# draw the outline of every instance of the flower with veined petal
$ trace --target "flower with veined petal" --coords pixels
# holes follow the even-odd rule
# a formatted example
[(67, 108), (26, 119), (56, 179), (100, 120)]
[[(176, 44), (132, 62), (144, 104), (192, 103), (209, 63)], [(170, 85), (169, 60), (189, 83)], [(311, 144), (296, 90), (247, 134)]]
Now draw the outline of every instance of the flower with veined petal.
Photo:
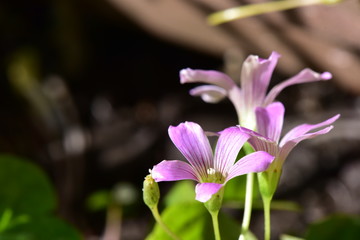
[(254, 130), (256, 129), (255, 110), (258, 107), (265, 107), (272, 103), (280, 92), (287, 87), (296, 84), (324, 80), (328, 80), (332, 77), (329, 72), (319, 73), (313, 71), (309, 69), (305, 69), (291, 78), (280, 83), (273, 88), (266, 94), (272, 74), (280, 56), (277, 52), (273, 52), (268, 59), (262, 59), (254, 55), (250, 55), (243, 64), (241, 74), (240, 89), (236, 84), (229, 76), (218, 71), (208, 70), (202, 70), (184, 69), (180, 71), (180, 81), (182, 84), (187, 83), (201, 82), (211, 84), (195, 87), (189, 93), (194, 96), (201, 96), (205, 102), (214, 103), (218, 102), (227, 96), (231, 101), (235, 107), (241, 126)]
[[(338, 114), (320, 123), (311, 125), (312, 124), (303, 124), (296, 127), (291, 130), (280, 140), (280, 136), (282, 131), (285, 108), (281, 102), (275, 102), (264, 108), (260, 107), (256, 108), (257, 132), (242, 127), (238, 127), (244, 132), (252, 136), (248, 140), (248, 141), (256, 151), (265, 151), (276, 157), (267, 170), (259, 174), (264, 179), (263, 184), (259, 178), (260, 190), (267, 191), (267, 195), (273, 195), (276, 189), (281, 173), (283, 164), (291, 150), (299, 143), (304, 140), (328, 133), (333, 128), (332, 124), (341, 116)], [(317, 129), (321, 130), (313, 131)]]
[(231, 179), (237, 176), (253, 172), (261, 172), (267, 169), (274, 157), (267, 153), (262, 151), (255, 152), (244, 157), (235, 162), (238, 154), (244, 143), (249, 139), (250, 135), (244, 132), (239, 127), (229, 127), (218, 133), (219, 137), (214, 154), (213, 153), (208, 139), (204, 131), (198, 124), (191, 122), (184, 122), (175, 127), (170, 125), (168, 132), (173, 143), (189, 162), (174, 160), (169, 161), (165, 160), (154, 166), (151, 172), (152, 176), (156, 182), (165, 181), (174, 181), (188, 179), (194, 180), (198, 182), (196, 186), (196, 200), (203, 202), (207, 201), (215, 194)]

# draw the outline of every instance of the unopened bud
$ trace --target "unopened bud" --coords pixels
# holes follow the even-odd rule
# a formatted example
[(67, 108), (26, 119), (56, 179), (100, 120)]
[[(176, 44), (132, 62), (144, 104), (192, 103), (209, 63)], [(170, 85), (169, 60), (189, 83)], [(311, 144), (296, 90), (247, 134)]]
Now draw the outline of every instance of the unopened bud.
[(159, 188), (157, 182), (152, 178), (151, 174), (150, 174), (146, 176), (143, 185), (143, 199), (146, 205), (151, 209), (152, 209), (157, 206), (158, 202), (159, 202), (160, 194)]

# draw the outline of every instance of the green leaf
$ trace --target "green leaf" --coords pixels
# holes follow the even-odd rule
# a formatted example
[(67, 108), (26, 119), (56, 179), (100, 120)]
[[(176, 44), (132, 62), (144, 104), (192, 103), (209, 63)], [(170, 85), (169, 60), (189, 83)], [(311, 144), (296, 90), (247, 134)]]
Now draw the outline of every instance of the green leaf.
[(14, 156), (6, 155), (0, 155), (0, 182), (3, 183), (0, 189), (0, 240), (77, 240), (81, 239), (80, 235), (73, 227), (61, 220), (51, 216), (55, 210), (57, 202), (54, 190), (47, 176), (41, 169), (31, 162)]
[[(197, 202), (190, 203), (173, 204), (165, 209), (162, 214), (162, 218), (166, 225), (183, 240), (203, 240), (214, 239), (212, 224), (210, 215), (202, 204)], [(239, 224), (224, 214), (219, 214), (219, 222), (222, 239), (233, 240), (238, 238), (240, 231)], [(162, 229), (159, 225), (156, 224), (153, 230), (146, 239), (149, 240), (172, 240)]]
[(0, 234), (0, 239), (3, 240), (32, 240), (30, 235), (19, 233), (7, 233), (3, 234), (4, 233)]
[(237, 201), (244, 202), (245, 198), (246, 186), (246, 175), (243, 175), (232, 179), (226, 184), (225, 189), (223, 200), (226, 201)]
[(52, 217), (33, 217), (30, 222), (24, 224), (18, 225), (8, 230), (4, 233), (0, 234), (0, 239), (23, 240), (79, 240), (83, 238), (80, 235), (72, 226), (60, 219)]
[(195, 202), (195, 189), (194, 182), (192, 181), (178, 181), (173, 185), (171, 189), (166, 195), (164, 199), (164, 202), (166, 206), (174, 205), (175, 204), (184, 203)]
[(334, 215), (320, 222), (311, 225), (306, 236), (306, 240), (339, 240), (337, 239), (346, 240), (356, 240), (360, 239), (360, 216)]
[(51, 212), (56, 208), (56, 196), (48, 178), (40, 168), (28, 161), (20, 158), (8, 155), (0, 155), (0, 182), (3, 183), (0, 189), (0, 213), (3, 213), (7, 209), (11, 209), (14, 215), (37, 215)]
[(0, 219), (0, 233), (4, 231), (17, 225), (27, 223), (30, 219), (31, 218), (27, 215), (25, 215), (13, 216), (13, 211), (10, 209), (6, 209), (3, 213)]
[(54, 191), (46, 174), (38, 167), (30, 162), (20, 158), (8, 155), (0, 155), (0, 182), (3, 183), (0, 189), (0, 212), (2, 212), (9, 208), (13, 210), (14, 215), (23, 214), (36, 215), (50, 212), (54, 210), (56, 206), (56, 199)]

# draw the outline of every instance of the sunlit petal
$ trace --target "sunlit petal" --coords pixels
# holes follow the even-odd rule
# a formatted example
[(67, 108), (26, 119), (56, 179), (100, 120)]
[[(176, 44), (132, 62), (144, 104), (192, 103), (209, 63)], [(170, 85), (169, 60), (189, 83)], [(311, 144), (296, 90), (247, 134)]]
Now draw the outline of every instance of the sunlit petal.
[(184, 156), (190, 163), (200, 176), (207, 176), (207, 169), (213, 166), (213, 159), (212, 150), (208, 139), (205, 133), (201, 127), (197, 124), (192, 122), (184, 122), (175, 127), (171, 125), (168, 130), (170, 137), (174, 144)]
[(156, 182), (165, 181), (174, 181), (188, 179), (199, 181), (199, 180), (196, 176), (196, 174), (191, 166), (187, 163), (182, 161), (177, 160), (167, 161), (165, 160), (154, 166), (152, 170), (151, 169), (151, 174), (154, 179)]
[(259, 151), (247, 155), (235, 163), (230, 169), (227, 177), (226, 180), (227, 181), (237, 176), (238, 176), (249, 173), (256, 172), (260, 172), (265, 171), (274, 159), (274, 156), (273, 156), (266, 152), (260, 151)]
[(265, 108), (259, 107), (256, 110), (257, 130), (260, 134), (277, 142), (279, 141), (283, 125), (283, 122), (285, 109), (282, 103), (278, 102), (276, 102), (269, 105)]
[(201, 97), (203, 101), (210, 103), (217, 103), (224, 99), (227, 95), (227, 94), (226, 90), (220, 87), (212, 85), (205, 85), (197, 87), (196, 87), (190, 90), (190, 94), (193, 96), (199, 96)]
[(216, 85), (228, 91), (229, 90), (233, 87), (236, 86), (235, 82), (227, 75), (221, 72), (213, 70), (194, 70), (192, 69), (188, 68), (180, 71), (180, 81), (183, 85), (185, 83), (189, 83), (200, 82), (215, 85)]
[(293, 148), (299, 143), (304, 140), (313, 138), (317, 136), (326, 134), (327, 133), (333, 128), (333, 126), (329, 126), (316, 132), (304, 134), (294, 138), (284, 143), (280, 150), (279, 159), (282, 161), (284, 161)]
[(214, 183), (200, 183), (196, 185), (195, 193), (196, 191), (196, 200), (200, 201), (201, 202), (205, 202), (211, 199), (212, 195), (216, 193), (220, 190), (223, 185), (222, 184)]
[(279, 145), (281, 147), (289, 141), (290, 141), (296, 138), (300, 137), (305, 134), (312, 130), (317, 129), (321, 127), (327, 126), (335, 122), (340, 116), (338, 113), (337, 115), (322, 122), (317, 124), (303, 124), (296, 127), (289, 131), (282, 139)]
[(285, 88), (292, 85), (303, 83), (327, 80), (331, 79), (332, 77), (331, 73), (327, 72), (321, 73), (314, 72), (313, 70), (309, 69), (305, 69), (301, 71), (301, 72), (289, 79), (280, 83), (272, 88), (271, 90), (264, 101), (263, 105), (265, 106), (273, 102), (280, 92)]
[(246, 133), (242, 131), (237, 127), (230, 127), (220, 132), (220, 136), (217, 143), (215, 151), (214, 161), (215, 169), (216, 170), (224, 174), (226, 174), (234, 163), (239, 152), (243, 145), (248, 139), (250, 136)]
[(272, 74), (280, 56), (277, 52), (272, 52), (271, 56), (267, 59), (261, 59), (257, 56), (251, 55), (247, 58), (243, 64), (242, 68), (241, 77), (241, 87), (243, 94), (243, 101), (248, 102), (247, 106), (252, 106), (254, 111), (256, 106), (261, 106), (265, 98), (266, 93)]

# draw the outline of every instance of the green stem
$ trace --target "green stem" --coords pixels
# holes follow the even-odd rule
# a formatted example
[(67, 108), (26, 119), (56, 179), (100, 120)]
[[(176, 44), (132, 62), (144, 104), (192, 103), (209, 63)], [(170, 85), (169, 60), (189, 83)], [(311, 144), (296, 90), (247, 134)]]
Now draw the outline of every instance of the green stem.
[(264, 236), (264, 240), (270, 240), (271, 234), (271, 225), (270, 212), (271, 198), (263, 198), (264, 212), (264, 229), (265, 227)]
[(215, 238), (215, 240), (221, 240), (220, 231), (219, 232), (218, 216), (219, 211), (215, 211), (217, 212), (210, 212), (212, 219), (213, 226)]
[[(246, 236), (249, 229), (251, 217), (252, 208), (253, 200), (253, 195), (254, 177), (254, 173), (249, 173), (247, 174), (246, 183), (246, 191), (244, 207), (244, 212), (242, 224), (241, 233), (239, 237), (239, 240), (241, 240), (245, 239), (245, 235)], [(253, 151), (252, 147), (247, 143), (246, 143), (243, 148), (246, 155), (252, 153)]]
[(246, 236), (249, 229), (251, 217), (252, 208), (253, 200), (253, 191), (254, 177), (254, 173), (249, 173), (248, 175), (247, 173), (246, 184), (246, 193), (245, 198), (244, 211), (243, 218), (241, 236), (240, 234), (239, 240), (244, 239), (245, 239), (244, 236)]
[(159, 225), (172, 239), (177, 240), (182, 240), (173, 232), (172, 232), (162, 220), (160, 214), (159, 214), (157, 206), (154, 207), (150, 209), (156, 221)]

